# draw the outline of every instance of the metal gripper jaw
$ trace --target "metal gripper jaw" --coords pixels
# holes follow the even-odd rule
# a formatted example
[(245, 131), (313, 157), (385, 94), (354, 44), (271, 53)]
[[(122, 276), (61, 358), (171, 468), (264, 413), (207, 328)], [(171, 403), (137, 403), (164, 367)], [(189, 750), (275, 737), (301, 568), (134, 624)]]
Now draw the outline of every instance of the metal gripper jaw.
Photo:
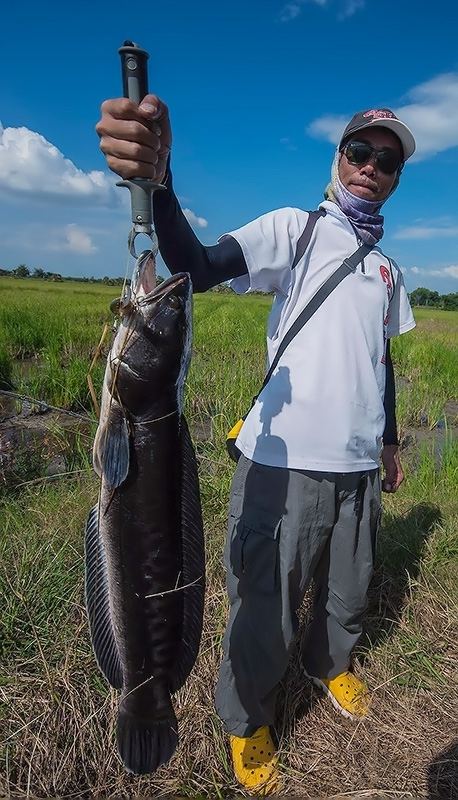
[(155, 183), (149, 179), (135, 178), (136, 179), (124, 180), (117, 182), (117, 186), (125, 187), (129, 189), (131, 197), (132, 227), (128, 237), (128, 244), (130, 253), (134, 258), (138, 258), (135, 248), (135, 239), (137, 235), (141, 233), (150, 237), (153, 244), (153, 249), (157, 249), (157, 239), (153, 227), (152, 200), (155, 191), (167, 188), (161, 184)]

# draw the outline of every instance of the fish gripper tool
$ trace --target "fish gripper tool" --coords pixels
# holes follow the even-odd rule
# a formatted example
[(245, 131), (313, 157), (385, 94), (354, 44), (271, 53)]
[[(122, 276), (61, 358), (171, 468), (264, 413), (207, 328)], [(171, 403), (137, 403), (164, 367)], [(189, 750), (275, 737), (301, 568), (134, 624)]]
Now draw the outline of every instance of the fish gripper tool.
[[(134, 258), (138, 258), (135, 248), (135, 240), (138, 234), (144, 234), (151, 239), (153, 256), (157, 255), (158, 247), (157, 238), (153, 227), (152, 198), (154, 192), (165, 188), (162, 184), (156, 183), (150, 178), (133, 178), (117, 182), (116, 186), (127, 187), (130, 191), (131, 199), (132, 227), (128, 237), (128, 243), (129, 251)], [(148, 52), (141, 48), (134, 42), (127, 40), (119, 50), (122, 68), (123, 95), (139, 105), (148, 92), (148, 80), (147, 61), (149, 57)]]

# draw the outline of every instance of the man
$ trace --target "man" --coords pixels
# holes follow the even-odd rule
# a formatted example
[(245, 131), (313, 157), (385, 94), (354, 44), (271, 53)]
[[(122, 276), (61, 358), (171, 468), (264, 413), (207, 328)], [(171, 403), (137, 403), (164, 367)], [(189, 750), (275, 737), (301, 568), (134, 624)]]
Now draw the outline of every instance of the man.
[(292, 207), (273, 211), (221, 238), (216, 246), (204, 247), (190, 228), (173, 193), (170, 165), (171, 130), (167, 108), (155, 95), (148, 95), (139, 107), (124, 99), (106, 101), (97, 130), (109, 167), (124, 178), (149, 177), (165, 183), (167, 190), (154, 195), (154, 219), (161, 253), (171, 272), (190, 271), (195, 291), (203, 291), (227, 279), (237, 293), (258, 289), (275, 293), (268, 325), (268, 353), (270, 363), (288, 328), (326, 280), (363, 242), (374, 247), (355, 269), (332, 292), (286, 348), (279, 365), (248, 415), (237, 441), (241, 454), (232, 485), (225, 559), (230, 609), (215, 704), (229, 735), (235, 775), (244, 788), (262, 794), (278, 790), (278, 770), (272, 733), (277, 695), (297, 629), (297, 610), (313, 577), (316, 588), (313, 614), (302, 656), (305, 673), (328, 694), (336, 709), (354, 719), (368, 712), (367, 686), (351, 671), (351, 654), (361, 635), (380, 516), (380, 453), (385, 471), (383, 490), (395, 493), (403, 479), (396, 431), (394, 379), (388, 340), (415, 326), (400, 270), (377, 246), (384, 232), (380, 207), (397, 187), (405, 161), (414, 153), (415, 143), (410, 130), (388, 109), (373, 109), (355, 114), (343, 133), (333, 161), (331, 180), (305, 252), (298, 252), (310, 214)]

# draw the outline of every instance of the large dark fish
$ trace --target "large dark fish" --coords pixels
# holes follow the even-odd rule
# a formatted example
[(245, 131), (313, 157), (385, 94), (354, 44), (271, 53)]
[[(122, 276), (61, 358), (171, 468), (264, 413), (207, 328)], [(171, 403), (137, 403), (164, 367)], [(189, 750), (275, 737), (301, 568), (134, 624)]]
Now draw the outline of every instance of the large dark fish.
[(178, 743), (177, 724), (170, 695), (185, 682), (197, 657), (202, 627), (204, 591), (204, 543), (196, 461), (182, 407), (183, 390), (190, 359), (192, 299), (190, 277), (185, 273), (177, 274), (151, 290), (152, 261), (146, 252), (140, 256), (131, 300), (122, 309), (121, 321), (107, 361), (102, 398), (100, 420), (94, 444), (94, 468), (101, 479), (100, 500), (89, 516), (86, 531), (86, 600), (92, 644), (99, 667), (111, 685), (121, 690), (117, 729), (118, 750), (127, 770), (139, 775), (152, 772), (171, 757)]

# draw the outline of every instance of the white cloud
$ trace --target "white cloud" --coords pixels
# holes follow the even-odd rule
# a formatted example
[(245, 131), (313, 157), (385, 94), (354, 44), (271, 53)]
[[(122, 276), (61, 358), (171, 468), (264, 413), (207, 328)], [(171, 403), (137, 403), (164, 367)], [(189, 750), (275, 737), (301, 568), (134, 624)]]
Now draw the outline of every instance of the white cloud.
[[(330, 6), (330, 0), (293, 0), (283, 6), (280, 12), (279, 18), (281, 22), (289, 22), (297, 18), (302, 12), (306, 3), (313, 3), (323, 8)], [(343, 20), (351, 16), (359, 10), (363, 8), (365, 4), (365, 0), (337, 0), (340, 7), (338, 14), (338, 19)]]
[(345, 115), (327, 114), (318, 118), (308, 125), (306, 129), (306, 133), (317, 138), (324, 139), (336, 145), (340, 140), (343, 131), (352, 114)]
[(411, 89), (406, 97), (411, 101), (395, 110), (412, 130), (417, 142), (417, 152), (414, 157), (418, 160), (426, 158), (447, 149), (458, 145), (458, 72), (442, 74)]
[(98, 248), (94, 246), (90, 235), (74, 222), (65, 226), (63, 231), (56, 230), (50, 232), (50, 240), (46, 248), (47, 250), (57, 252), (67, 252), (76, 253), (80, 255), (89, 255), (95, 253)]
[(444, 226), (428, 226), (414, 225), (399, 229), (392, 238), (404, 240), (417, 239), (423, 240), (437, 238), (451, 238), (458, 237), (458, 225)]
[(450, 277), (454, 278), (458, 280), (458, 265), (450, 265), (444, 267), (432, 269), (428, 268), (422, 269), (424, 268), (412, 267), (409, 271), (416, 275), (432, 276), (444, 278)]
[(75, 224), (68, 224), (66, 231), (66, 238), (68, 245), (68, 250), (82, 254), (87, 254), (95, 252), (97, 249), (93, 244), (89, 235)]
[(59, 149), (40, 134), (25, 127), (5, 128), (0, 124), (0, 189), (36, 199), (79, 202), (83, 201), (85, 205), (112, 205), (118, 203), (114, 186), (115, 179), (100, 171), (85, 172), (75, 166), (73, 162), (65, 157)]
[[(458, 145), (458, 72), (443, 74), (412, 88), (405, 97), (409, 102), (393, 108), (394, 112), (411, 128), (417, 143), (417, 150), (412, 159), (417, 161), (425, 159), (450, 148)], [(349, 113), (344, 115), (328, 114), (316, 119), (307, 127), (306, 132), (311, 135), (337, 144), (345, 127), (353, 113)], [(386, 104), (382, 101), (381, 108)]]
[(192, 227), (205, 228), (208, 226), (208, 222), (205, 218), (197, 216), (191, 209), (185, 208), (183, 210), (184, 215)]

